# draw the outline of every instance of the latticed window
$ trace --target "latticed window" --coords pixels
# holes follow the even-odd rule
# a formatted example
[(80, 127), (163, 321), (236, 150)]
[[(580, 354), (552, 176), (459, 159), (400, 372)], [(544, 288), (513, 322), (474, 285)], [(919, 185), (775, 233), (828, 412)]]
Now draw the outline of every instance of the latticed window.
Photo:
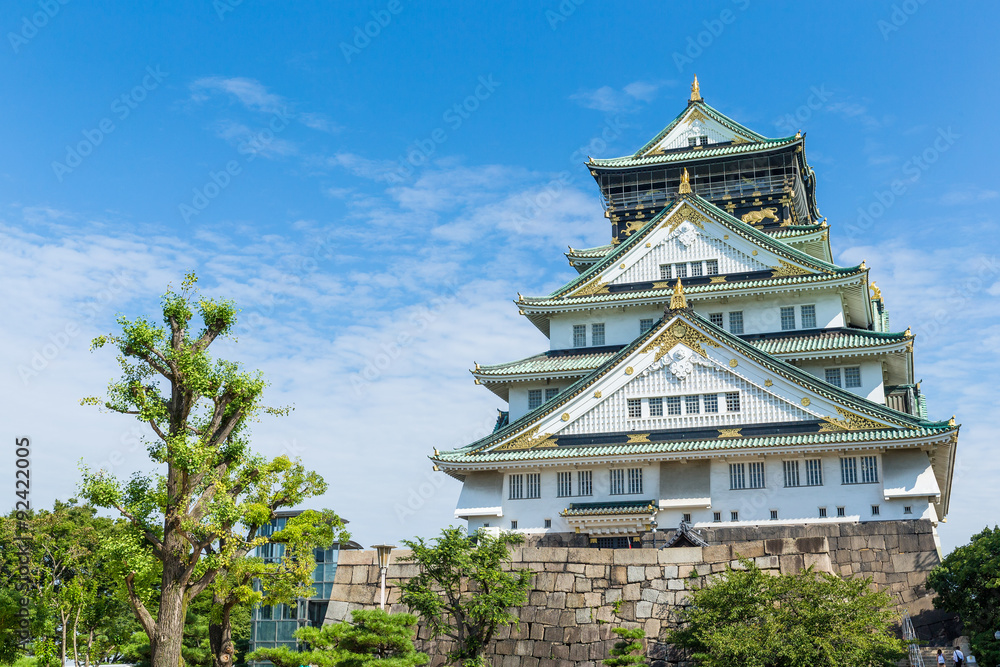
[(718, 394), (707, 394), (703, 396), (704, 413), (718, 413)]
[(625, 492), (625, 469), (612, 469), (610, 472), (610, 494), (615, 495), (623, 495)]
[(641, 399), (627, 399), (627, 409), (629, 418), (639, 418), (642, 416), (641, 409)]
[(857, 459), (853, 457), (840, 459), (841, 469), (842, 484), (856, 484), (858, 480), (857, 469)]
[(572, 472), (559, 472), (557, 475), (557, 493), (558, 497), (568, 497), (572, 496)]
[(559, 392), (559, 388), (546, 388), (545, 393), (545, 400), (548, 401), (557, 396)]
[(723, 327), (723, 313), (709, 313), (709, 321), (713, 324), (721, 328)]
[(655, 321), (654, 319), (640, 319), (640, 334), (652, 329)]
[(648, 400), (649, 410), (650, 416), (656, 417), (663, 416), (663, 399), (658, 397), (656, 398), (651, 398)]
[(685, 397), (685, 414), (700, 414), (700, 395), (690, 395)]
[(836, 513), (837, 517), (845, 517), (846, 515), (846, 508), (841, 506), (836, 508)]
[(816, 319), (816, 312), (815, 305), (803, 305), (800, 309), (802, 328), (805, 329), (816, 328), (817, 324)]
[(880, 514), (880, 506), (878, 505), (873, 505), (872, 504), (871, 509), (872, 516), (879, 516)]
[(673, 277), (680, 278), (687, 278), (687, 264), (683, 263), (674, 265), (675, 276)]
[(842, 386), (841, 372), (839, 368), (829, 368), (824, 370), (826, 382), (838, 387)]
[(594, 323), (591, 327), (591, 344), (594, 346), (601, 346), (605, 344), (605, 323)]
[(660, 276), (661, 280), (667, 280), (671, 279), (671, 265), (667, 264), (662, 264), (664, 265), (660, 265)]
[(825, 507), (820, 507), (819, 506), (818, 511), (819, 518), (827, 518), (827, 508)]
[(509, 475), (508, 479), (509, 481), (509, 499), (522, 499), (524, 496), (524, 482), (523, 475), (517, 474), (519, 475)]
[(533, 410), (537, 408), (542, 405), (542, 389), (537, 389), (533, 390), (528, 390), (528, 406), (529, 410)]
[(593, 492), (593, 480), (592, 471), (578, 471), (578, 494), (581, 496), (591, 496)]
[(745, 464), (741, 463), (729, 464), (730, 478), (730, 488), (733, 490), (740, 490), (746, 488), (746, 483)]
[(878, 462), (876, 456), (863, 456), (861, 459), (861, 483), (876, 483), (879, 481), (878, 474)]
[(668, 415), (681, 415), (681, 397), (677, 396), (672, 396), (665, 399)]
[(739, 512), (737, 511), (731, 511), (731, 521), (735, 522), (740, 520), (739, 519)]
[(540, 498), (540, 473), (530, 473), (526, 475), (526, 498), (535, 499)]
[(845, 386), (849, 388), (856, 388), (861, 387), (861, 378), (860, 367), (847, 367), (843, 369), (844, 373)]
[(729, 313), (729, 322), (730, 332), (734, 334), (744, 334), (744, 326), (743, 311), (734, 311)]
[(573, 325), (573, 347), (586, 347), (586, 325)]
[(739, 392), (726, 392), (726, 404), (727, 412), (740, 412), (740, 397)]
[(690, 265), (690, 275), (693, 277), (697, 277), (702, 275), (703, 266), (701, 262), (692, 262)]
[(643, 493), (642, 474), (642, 468), (632, 468), (628, 470), (628, 494), (639, 494)]
[(796, 487), (800, 486), (799, 466), (799, 461), (795, 460), (783, 462), (784, 478), (784, 483), (785, 487)]
[(718, 261), (714, 259), (706, 261), (706, 275), (712, 276), (713, 275), (717, 275), (719, 271)]
[(764, 462), (752, 462), (747, 464), (748, 480), (748, 488), (756, 489), (765, 487), (765, 473)]
[(795, 330), (795, 307), (782, 307), (780, 310), (780, 318), (782, 330)]
[(810, 486), (819, 486), (823, 484), (822, 469), (822, 463), (821, 459), (809, 459), (805, 461), (806, 473), (806, 484)]

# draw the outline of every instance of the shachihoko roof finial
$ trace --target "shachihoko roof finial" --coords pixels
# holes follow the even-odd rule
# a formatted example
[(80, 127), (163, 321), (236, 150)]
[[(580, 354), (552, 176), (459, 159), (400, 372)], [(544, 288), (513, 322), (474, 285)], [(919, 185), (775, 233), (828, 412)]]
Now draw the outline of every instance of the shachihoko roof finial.
[(669, 307), (673, 311), (687, 308), (686, 298), (683, 289), (682, 283), (680, 278), (678, 278), (674, 288)]
[(700, 87), (698, 79), (695, 73), (693, 82), (691, 87), (691, 91), (690, 102), (702, 101), (702, 98), (700, 94)]
[(678, 191), (679, 194), (689, 194), (692, 192), (690, 184), (689, 175), (686, 167), (683, 171)]

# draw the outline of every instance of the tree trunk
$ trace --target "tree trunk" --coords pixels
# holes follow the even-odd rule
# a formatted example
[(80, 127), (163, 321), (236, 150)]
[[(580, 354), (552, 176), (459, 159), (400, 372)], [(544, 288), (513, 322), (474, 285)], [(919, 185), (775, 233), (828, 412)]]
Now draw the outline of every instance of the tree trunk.
[(90, 667), (92, 650), (94, 635), (94, 631), (92, 628), (88, 634), (86, 647), (85, 660), (85, 667)]
[[(231, 612), (236, 602), (228, 601), (222, 604), (221, 622), (212, 622), (210, 616), (209, 631), (210, 648), (213, 658), (213, 667), (232, 667), (235, 661), (235, 648), (232, 641), (231, 626)], [(213, 596), (213, 605), (218, 606), (222, 601)]]
[(153, 635), (150, 639), (151, 667), (182, 667), (182, 649), (184, 624), (187, 606), (186, 591), (187, 578), (181, 559), (186, 550), (179, 537), (175, 535), (167, 538), (165, 542), (163, 569), (159, 607)]
[(79, 667), (79, 660), (77, 636), (79, 617), (82, 609), (82, 605), (77, 608), (73, 623), (72, 634), (72, 642), (75, 667)]
[(66, 659), (66, 640), (68, 616), (60, 607), (61, 631), (60, 662), (63, 667), (65, 667)]

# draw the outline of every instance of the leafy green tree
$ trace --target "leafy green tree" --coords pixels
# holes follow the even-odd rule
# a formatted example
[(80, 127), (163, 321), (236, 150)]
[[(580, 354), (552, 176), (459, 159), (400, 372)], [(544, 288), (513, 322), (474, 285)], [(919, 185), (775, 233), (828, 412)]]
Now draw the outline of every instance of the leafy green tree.
[(602, 662), (610, 667), (628, 667), (634, 665), (646, 665), (645, 658), (643, 654), (645, 633), (642, 628), (627, 629), (619, 627), (612, 630), (620, 639), (610, 651), (612, 657)]
[[(260, 400), (266, 384), (260, 373), (244, 371), (237, 362), (212, 359), (207, 351), (216, 339), (230, 337), (237, 323), (237, 308), (231, 301), (200, 297), (195, 289), (196, 277), (188, 273), (179, 292), (168, 290), (162, 301), (163, 326), (142, 317), (132, 320), (120, 316), (121, 333), (94, 338), (93, 349), (114, 346), (123, 375), (110, 383), (106, 399), (88, 398), (81, 402), (133, 417), (149, 427), (148, 452), (158, 471), (122, 481), (102, 470), (93, 472), (85, 467), (81, 494), (96, 506), (115, 509), (132, 525), (139, 540), (118, 545), (130, 568), (124, 578), (130, 603), (149, 640), (151, 667), (177, 667), (181, 661), (184, 623), (189, 603), (213, 583), (220, 572), (232, 571), (261, 541), (258, 529), (271, 519), (278, 508), (294, 506), (310, 497), (324, 493), (328, 487), (319, 475), (282, 456), (269, 461), (249, 450), (248, 424), (264, 414), (283, 415), (289, 410), (265, 407)], [(159, 573), (158, 587), (137, 585), (153, 571)], [(148, 604), (150, 590), (155, 590), (155, 605)], [(192, 323), (197, 312), (201, 325)]]
[(421, 615), (434, 637), (444, 635), (455, 641), (457, 647), (448, 654), (449, 661), (459, 663), (466, 667), (479, 667), (486, 664), (484, 654), (498, 627), (505, 625), (518, 626), (519, 619), (511, 610), (526, 604), (533, 572), (526, 569), (511, 571), (511, 548), (524, 542), (523, 536), (511, 532), (493, 536), (481, 531), (469, 536), (463, 528), (448, 527), (430, 545), (421, 538), (403, 541), (412, 551), (411, 556), (401, 559), (418, 563), (421, 572), (403, 583), (401, 602)]
[(410, 614), (391, 614), (379, 609), (369, 610), (359, 610), (352, 612), (352, 622), (325, 625), (321, 628), (305, 627), (295, 632), (296, 638), (311, 648), (301, 652), (286, 648), (260, 649), (250, 654), (248, 658), (255, 661), (264, 660), (270, 661), (277, 667), (299, 667), (304, 664), (319, 667), (415, 667), (428, 663), (428, 655), (416, 651), (413, 645), (417, 617)]
[(986, 528), (972, 538), (969, 544), (957, 548), (944, 558), (940, 565), (929, 573), (926, 585), (938, 594), (934, 601), (936, 607), (958, 614), (970, 639), (973, 652), (980, 664), (989, 665), (1000, 664), (1000, 643), (994, 637), (994, 633), (1000, 629), (1000, 530), (996, 526), (992, 529)]
[(742, 569), (728, 569), (691, 594), (688, 606), (679, 613), (684, 626), (671, 634), (670, 642), (693, 651), (692, 658), (705, 667), (790, 667), (794, 666), (827, 667), (892, 666), (905, 655), (902, 642), (893, 631), (897, 616), (888, 592), (872, 590), (871, 579), (846, 579), (808, 569), (793, 575), (770, 575), (757, 568), (751, 560), (742, 560)]

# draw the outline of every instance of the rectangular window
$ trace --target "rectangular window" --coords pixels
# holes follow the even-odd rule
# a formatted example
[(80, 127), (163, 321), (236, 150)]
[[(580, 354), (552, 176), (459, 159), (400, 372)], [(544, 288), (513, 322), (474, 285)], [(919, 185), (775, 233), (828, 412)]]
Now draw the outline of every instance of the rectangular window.
[(516, 530), (518, 525), (518, 524), (517, 520), (511, 520), (510, 525), (512, 530)]
[(531, 473), (526, 475), (526, 498), (533, 499), (540, 498), (540, 473)]
[(687, 278), (687, 263), (680, 263), (673, 265), (674, 273), (675, 278)]
[(557, 396), (559, 392), (559, 388), (546, 388), (545, 393), (545, 400), (548, 401)]
[(795, 330), (795, 307), (782, 307), (780, 311), (781, 330)]
[(509, 499), (523, 499), (523, 475), (517, 474), (519, 475), (509, 475)]
[(872, 516), (879, 516), (880, 512), (880, 506), (878, 505), (872, 505), (871, 508), (871, 512)]
[(860, 367), (844, 367), (844, 386), (850, 388), (857, 388), (861, 387), (861, 380)]
[(745, 467), (743, 463), (729, 464), (731, 490), (740, 490), (746, 488)]
[(693, 277), (698, 277), (702, 275), (703, 271), (702, 272), (703, 266), (701, 262), (690, 262), (690, 275)]
[(739, 521), (739, 515), (738, 511), (731, 511), (731, 521), (735, 521), (733, 522)]
[(583, 496), (591, 496), (593, 492), (592, 477), (592, 471), (578, 471), (578, 495)]
[(803, 329), (809, 329), (816, 328), (816, 314), (815, 305), (804, 305), (800, 307), (801, 323)]
[(713, 259), (706, 261), (706, 275), (712, 276), (713, 275), (718, 275), (718, 261)]
[(673, 396), (671, 397), (666, 397), (667, 415), (681, 415), (681, 398), (678, 396)]
[(778, 518), (778, 510), (774, 509), (770, 510), (770, 519), (773, 520), (777, 520)]
[(784, 478), (784, 483), (785, 487), (796, 487), (800, 486), (799, 463), (797, 460), (783, 462)]
[(533, 410), (539, 407), (542, 403), (542, 390), (538, 389), (534, 390), (528, 390), (528, 406), (529, 410)]
[(643, 494), (643, 487), (642, 480), (643, 482), (642, 469), (640, 468), (632, 468), (628, 470), (628, 494)]
[(603, 346), (605, 343), (605, 323), (595, 323), (591, 325), (591, 346)]
[(653, 328), (655, 320), (653, 319), (640, 319), (640, 334), (644, 333)]
[(718, 394), (707, 394), (703, 396), (704, 413), (718, 413)]
[(709, 137), (706, 135), (702, 135), (699, 137), (700, 141), (700, 145), (704, 146), (708, 145), (709, 141)]
[(625, 469), (612, 469), (610, 472), (610, 495), (623, 495), (625, 492)]
[(573, 325), (573, 347), (586, 347), (586, 325)]
[(651, 417), (659, 417), (663, 416), (663, 398), (650, 398), (648, 401), (649, 409), (649, 413)]
[(697, 137), (689, 137), (688, 140), (688, 147), (693, 147), (697, 145)]
[(642, 416), (641, 411), (641, 399), (627, 399), (628, 418), (639, 418)]
[(709, 313), (709, 321), (713, 324), (721, 328), (723, 327), (723, 313)]
[(758, 489), (761, 488), (765, 488), (765, 470), (763, 462), (752, 462), (747, 464), (748, 472), (748, 488)]
[(876, 456), (863, 456), (861, 459), (861, 483), (876, 483), (879, 481), (878, 474), (878, 462)]
[(691, 516), (693, 516), (689, 513), (684, 513), (682, 516), (682, 522), (690, 524), (691, 522)]
[(839, 368), (828, 368), (824, 370), (825, 374), (825, 378), (826, 382), (838, 387), (842, 387), (841, 377), (841, 373)]
[(838, 507), (837, 508), (837, 517), (846, 517), (846, 508), (842, 506)]
[(818, 510), (819, 518), (827, 518), (827, 508), (825, 507), (819, 507)]
[(849, 458), (840, 458), (841, 468), (842, 484), (856, 484), (858, 480), (857, 473), (857, 459), (853, 457)]
[(546, 518), (545, 520), (544, 518), (544, 528), (551, 528), (551, 519)]
[(903, 513), (906, 514), (912, 514), (912, 506), (904, 506), (904, 510)]
[(690, 395), (685, 397), (685, 413), (690, 415), (693, 414), (700, 414), (700, 395)]
[(734, 334), (743, 334), (744, 330), (743, 311), (735, 311), (729, 313), (729, 324), (730, 332)]
[(716, 522), (721, 522), (721, 512), (714, 512), (713, 515), (713, 521)]
[(740, 412), (740, 396), (739, 392), (726, 392), (726, 406), (727, 412)]
[(671, 265), (667, 264), (662, 264), (664, 265), (660, 265), (660, 274), (661, 280), (671, 280)]
[(805, 461), (806, 471), (806, 484), (809, 486), (819, 486), (823, 484), (822, 473), (822, 463), (821, 459), (809, 459)]
[(572, 472), (559, 472), (557, 475), (557, 493), (558, 497), (568, 497), (572, 496)]

